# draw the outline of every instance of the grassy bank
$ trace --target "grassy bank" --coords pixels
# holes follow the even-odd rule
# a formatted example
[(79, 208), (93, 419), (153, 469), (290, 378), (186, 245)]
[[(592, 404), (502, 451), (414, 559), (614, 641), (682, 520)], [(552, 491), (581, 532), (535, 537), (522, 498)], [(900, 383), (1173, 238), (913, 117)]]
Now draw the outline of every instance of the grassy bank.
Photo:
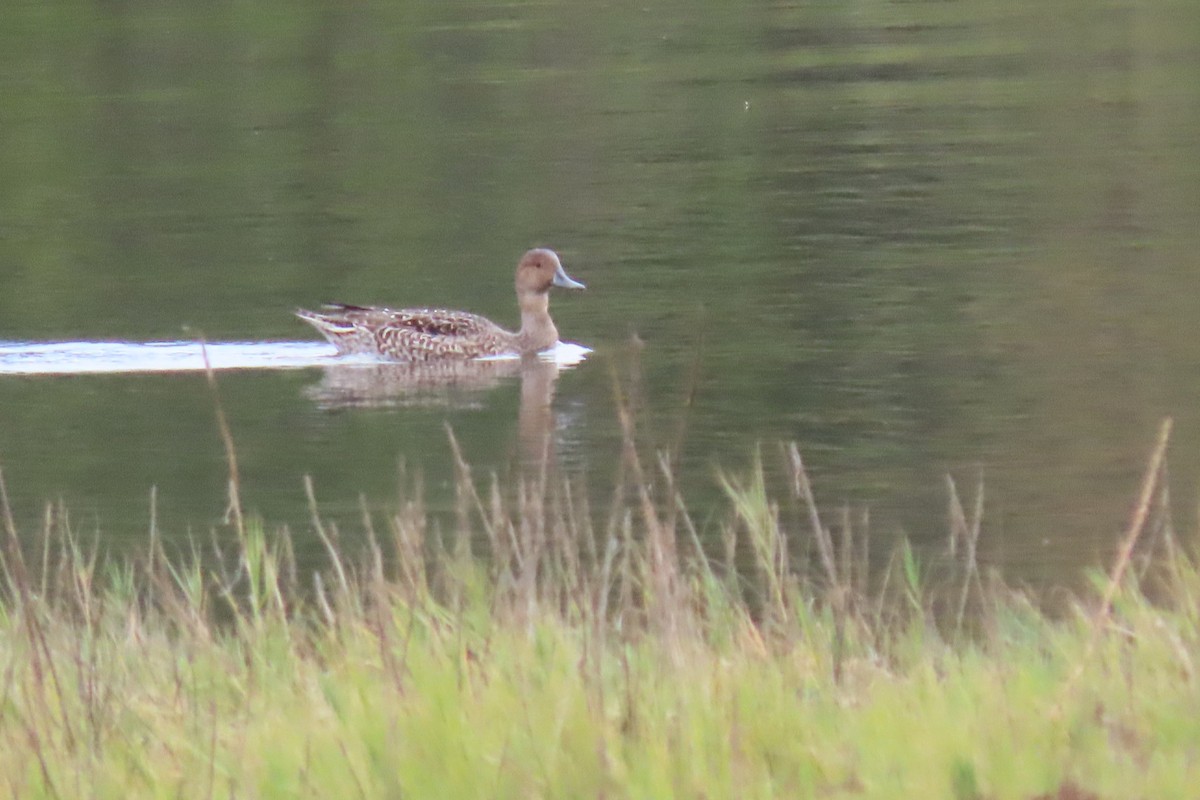
[(724, 553), (704, 553), (665, 469), (648, 476), (635, 450), (627, 454), (628, 493), (597, 514), (571, 482), (539, 474), (506, 487), (460, 474), (460, 538), (435, 542), (415, 488), (385, 521), (363, 517), (364, 558), (343, 555), (347, 534), (312, 516), (331, 561), (319, 575), (299, 575), (286, 537), (240, 515), (220, 555), (168, 556), (152, 537), (143, 558), (118, 566), (95, 560), (51, 517), (41, 536), (8, 528), (0, 622), (0, 794), (15, 797), (610, 797), (1193, 798), (1200, 783), (1200, 569), (1168, 538), (1154, 578), (1154, 603), (1138, 589), (1133, 551), (1160, 490), (1161, 447), (1152, 462), (1118, 561), (1066, 613), (1049, 618), (1024, 596), (978, 574), (971, 557), (979, 519), (952, 500), (952, 534), (960, 570), (933, 585), (906, 549), (872, 575), (849, 517), (828, 526), (811, 496), (798, 452), (789, 449), (796, 522), (768, 494), (760, 470), (728, 478)]

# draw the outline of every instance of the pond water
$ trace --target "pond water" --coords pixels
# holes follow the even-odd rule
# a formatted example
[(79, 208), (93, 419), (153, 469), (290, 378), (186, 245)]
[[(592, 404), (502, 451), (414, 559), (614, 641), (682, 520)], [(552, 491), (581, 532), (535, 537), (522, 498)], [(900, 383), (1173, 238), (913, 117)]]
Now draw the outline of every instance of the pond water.
[[(718, 499), (717, 469), (744, 470), (760, 445), (768, 470), (778, 469), (778, 441), (798, 443), (824, 502), (871, 508), (873, 534), (935, 547), (947, 531), (944, 475), (986, 486), (983, 558), (1019, 581), (1067, 580), (1113, 551), (1160, 418), (1173, 415), (1172, 503), (1180, 530), (1195, 531), (1200, 421), (1200, 19), (1193, 2), (777, 2), (284, 2), (217, 4), (120, 0), (106, 3), (17, 2), (0, 28), (0, 358), (26, 367), (0, 370), (0, 460), (19, 519), (38, 520), (44, 502), (61, 499), (79, 527), (115, 545), (144, 542), (152, 485), (164, 536), (203, 535), (224, 513), (225, 458), (204, 373), (148, 361), (112, 371), (51, 368), (65, 360), (149, 355), (120, 343), (178, 342), (249, 348), (217, 375), (222, 405), (236, 443), (248, 507), (309, 537), (302, 476), (312, 475), (324, 512), (353, 530), (360, 498), (381, 509), (394, 499), (399, 463), (422, 470), (434, 505), (452, 496), (448, 422), (476, 469), (507, 471), (522, 460), (529, 429), (552, 430), (559, 462), (604, 489), (621, 454), (613, 376), (639, 387), (640, 433), (647, 448), (679, 441), (683, 493), (702, 510)], [(328, 301), (465, 308), (514, 326), (512, 269), (523, 250), (552, 245), (588, 292), (554, 295), (551, 308), (564, 339), (595, 349), (575, 367), (495, 365), (452, 379), (322, 366), (329, 352), (291, 310)], [(553, 396), (550, 417), (535, 408)]]

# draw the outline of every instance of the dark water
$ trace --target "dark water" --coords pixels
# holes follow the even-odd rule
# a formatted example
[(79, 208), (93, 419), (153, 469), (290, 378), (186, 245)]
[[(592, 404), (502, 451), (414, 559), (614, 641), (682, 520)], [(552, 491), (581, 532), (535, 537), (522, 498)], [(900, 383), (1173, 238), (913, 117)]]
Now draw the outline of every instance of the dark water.
[[(1176, 417), (1170, 469), (1177, 525), (1194, 529), (1200, 422), (1200, 15), (1192, 2), (640, 2), (95, 3), (17, 2), (0, 27), (0, 339), (12, 341), (299, 341), (313, 336), (289, 311), (327, 300), (466, 308), (515, 325), (510, 271), (520, 253), (536, 243), (555, 247), (588, 293), (553, 298), (562, 336), (596, 349), (587, 361), (556, 376), (503, 372), (445, 391), (380, 391), (318, 368), (222, 371), (219, 390), (237, 445), (248, 506), (307, 535), (301, 476), (311, 473), (327, 515), (355, 520), (359, 496), (384, 509), (395, 495), (398, 462), (419, 466), (434, 497), (449, 497), (448, 421), (476, 468), (506, 471), (521, 460), (524, 430), (552, 425), (560, 461), (604, 487), (620, 453), (612, 375), (640, 374), (643, 443), (668, 445), (682, 429), (684, 491), (701, 508), (716, 498), (715, 465), (743, 469), (759, 442), (770, 467), (781, 439), (799, 443), (825, 501), (870, 506), (875, 536), (937, 541), (945, 534), (945, 473), (971, 485), (982, 469), (987, 490), (984, 557), (1019, 579), (1054, 580), (1105, 557), (1124, 521), (1159, 418)], [(205, 532), (224, 510), (224, 456), (202, 374), (0, 375), (0, 460), (21, 518), (37, 519), (43, 502), (61, 497), (77, 523), (114, 542), (141, 542), (152, 485), (166, 535)], [(554, 416), (530, 415), (528, 401), (554, 390)]]

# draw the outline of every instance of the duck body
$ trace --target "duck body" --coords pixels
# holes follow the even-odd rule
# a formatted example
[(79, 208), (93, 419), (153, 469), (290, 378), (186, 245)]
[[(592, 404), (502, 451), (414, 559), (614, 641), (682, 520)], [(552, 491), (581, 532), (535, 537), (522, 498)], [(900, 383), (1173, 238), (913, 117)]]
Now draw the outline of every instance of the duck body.
[(521, 328), (516, 332), (509, 331), (481, 316), (467, 312), (427, 308), (398, 309), (337, 304), (324, 307), (320, 312), (297, 310), (297, 316), (312, 325), (343, 354), (370, 355), (393, 361), (414, 362), (465, 359), (504, 355), (529, 355), (552, 347), (558, 341), (558, 332), (548, 312), (548, 293), (552, 286), (582, 290), (585, 286), (567, 276), (557, 255), (552, 250), (537, 248), (526, 253), (518, 265), (515, 277), (516, 292), (521, 313)]
[(516, 335), (481, 316), (465, 312), (440, 309), (396, 309), (335, 304), (323, 306), (320, 312), (301, 310), (295, 312), (299, 317), (312, 325), (343, 354), (377, 355), (390, 360), (416, 362), (443, 359), (466, 359), (518, 352), (515, 340)]

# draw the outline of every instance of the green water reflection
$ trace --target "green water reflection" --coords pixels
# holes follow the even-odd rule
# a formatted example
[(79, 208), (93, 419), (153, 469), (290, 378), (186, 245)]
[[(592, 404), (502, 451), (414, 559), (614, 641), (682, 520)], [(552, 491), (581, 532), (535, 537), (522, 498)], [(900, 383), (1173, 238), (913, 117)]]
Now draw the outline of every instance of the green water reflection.
[[(942, 474), (985, 474), (989, 499), (985, 557), (1035, 580), (1102, 558), (1122, 521), (1158, 418), (1178, 418), (1172, 460), (1180, 525), (1193, 523), (1200, 365), (1196, 208), (1200, 206), (1200, 26), (1190, 2), (635, 3), (155, 3), (118, 0), (93, 4), (17, 2), (0, 28), (0, 339), (294, 339), (311, 337), (289, 310), (327, 300), (461, 307), (514, 324), (510, 268), (529, 245), (551, 244), (590, 292), (553, 302), (563, 336), (597, 348), (592, 360), (558, 378), (555, 401), (561, 460), (604, 485), (620, 452), (609, 372), (628, 372), (630, 335), (638, 336), (648, 440), (673, 438), (690, 391), (682, 462), (689, 494), (702, 504), (714, 497), (713, 465), (745, 465), (756, 443), (794, 438), (809, 457), (822, 496), (872, 505), (879, 535), (942, 536)], [(22, 515), (36, 519), (42, 500), (57, 497), (108, 535), (136, 540), (145, 526), (149, 486), (158, 485), (161, 524), (178, 534), (206, 529), (223, 511), (224, 460), (201, 376), (124, 376), (0, 379), (0, 459)], [(464, 403), (333, 409), (313, 399), (319, 371), (227, 374), (221, 383), (252, 507), (305, 531), (301, 475), (311, 473), (330, 514), (355, 516), (359, 493), (386, 506), (400, 461), (421, 465), (435, 494), (452, 475), (443, 424), (448, 421), (479, 466), (503, 468), (520, 460), (520, 381), (512, 378)]]

